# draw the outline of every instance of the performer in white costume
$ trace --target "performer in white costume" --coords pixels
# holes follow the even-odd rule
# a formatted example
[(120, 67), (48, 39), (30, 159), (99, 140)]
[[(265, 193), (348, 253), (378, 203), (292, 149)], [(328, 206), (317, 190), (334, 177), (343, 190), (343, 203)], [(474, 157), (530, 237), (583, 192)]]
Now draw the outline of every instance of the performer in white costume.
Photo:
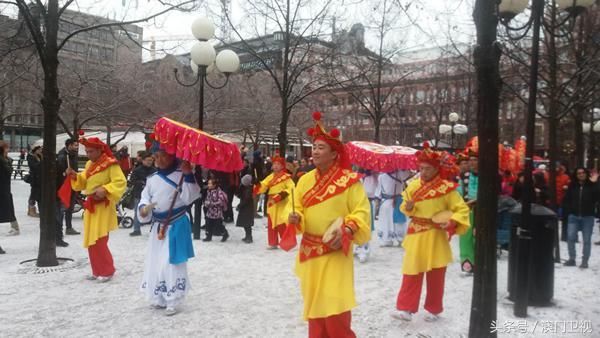
[(181, 168), (177, 169), (178, 163), (174, 156), (159, 149), (155, 154), (155, 163), (159, 171), (149, 176), (138, 206), (138, 214), (141, 223), (152, 223), (151, 228), (142, 284), (140, 289), (154, 308), (166, 308), (165, 315), (174, 315), (177, 311), (176, 307), (182, 302), (190, 287), (187, 271), (187, 260), (195, 255), (191, 238), (191, 225), (186, 212), (187, 207), (201, 196), (200, 187), (195, 180), (190, 164), (182, 161)]
[[(378, 183), (378, 179), (377, 177), (378, 173), (369, 171), (364, 171), (366, 176), (362, 178), (362, 183), (370, 203), (371, 209), (371, 231), (375, 230), (374, 229), (374, 223), (377, 205), (377, 198), (375, 195)], [(370, 254), (370, 242), (365, 243), (365, 244), (355, 247), (354, 253), (362, 264), (367, 261)]]
[(402, 243), (406, 230), (407, 218), (398, 210), (402, 200), (401, 194), (405, 188), (405, 182), (410, 176), (410, 171), (400, 170), (392, 173), (380, 173), (378, 179), (378, 186), (374, 195), (381, 200), (378, 219), (376, 223), (377, 233), (381, 246), (398, 246)]

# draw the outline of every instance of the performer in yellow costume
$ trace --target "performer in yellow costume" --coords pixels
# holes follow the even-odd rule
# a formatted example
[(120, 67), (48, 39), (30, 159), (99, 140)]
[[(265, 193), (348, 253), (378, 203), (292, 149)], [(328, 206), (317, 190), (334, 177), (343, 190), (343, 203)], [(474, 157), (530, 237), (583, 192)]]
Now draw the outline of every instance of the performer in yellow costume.
[[(404, 200), (399, 209), (410, 218), (408, 233), (403, 243), (405, 251), (403, 263), (403, 279), (401, 288), (398, 295), (396, 309), (391, 315), (396, 319), (411, 320), (412, 314), (418, 311), (422, 285), (423, 275), (427, 274), (427, 293), (424, 307), (428, 312), (425, 321), (435, 321), (443, 310), (443, 297), (446, 266), (453, 261), (449, 240), (453, 233), (464, 234), (470, 226), (469, 219), (469, 208), (456, 190), (458, 184), (448, 179), (454, 177), (458, 171), (453, 158), (445, 152), (433, 151), (426, 142), (423, 150), (417, 153), (417, 158), (419, 162), (420, 178), (411, 182), (402, 194)], [(439, 212), (445, 212), (450, 218), (443, 221), (438, 219)]]
[(87, 278), (91, 280), (107, 281), (111, 279), (115, 271), (112, 256), (107, 244), (108, 240), (108, 233), (118, 227), (116, 211), (116, 204), (120, 199), (125, 190), (127, 182), (119, 165), (108, 146), (97, 138), (83, 139), (79, 142), (84, 146), (89, 159), (83, 172), (77, 173), (69, 167), (66, 172), (71, 178), (72, 189), (76, 191), (83, 191), (87, 196), (85, 203), (83, 242), (84, 248), (88, 248), (89, 257), (92, 270), (92, 275)]
[(295, 225), (302, 235), (295, 271), (300, 280), (301, 290), (304, 300), (304, 317), (309, 323), (309, 337), (356, 337), (351, 328), (351, 309), (355, 307), (352, 243), (365, 244), (370, 238), (370, 205), (364, 189), (360, 181), (361, 175), (350, 170), (350, 164), (337, 130), (325, 131), (320, 122), (320, 113), (313, 114), (317, 126), (308, 130), (313, 140), (312, 155), (316, 169), (305, 174), (300, 178), (294, 193), (295, 211), (289, 218), (289, 224)]
[(276, 249), (283, 234), (288, 217), (292, 210), (291, 195), (291, 191), (294, 187), (294, 183), (291, 174), (285, 171), (285, 159), (275, 155), (272, 160), (272, 165), (273, 173), (268, 176), (254, 187), (254, 195), (266, 193), (268, 198), (267, 203), (268, 225), (268, 244), (270, 249)]

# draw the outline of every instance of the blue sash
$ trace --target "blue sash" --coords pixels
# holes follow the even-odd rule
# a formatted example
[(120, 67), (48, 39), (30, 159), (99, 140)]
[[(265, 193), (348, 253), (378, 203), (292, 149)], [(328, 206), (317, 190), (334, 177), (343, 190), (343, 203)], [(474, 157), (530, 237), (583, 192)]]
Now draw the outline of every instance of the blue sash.
[(401, 224), (406, 222), (406, 217), (400, 210), (400, 206), (402, 203), (403, 199), (400, 195), (394, 199), (394, 205), (393, 222), (395, 223), (399, 223)]
[(191, 224), (189, 219), (184, 212), (184, 216), (178, 218), (170, 224), (169, 230), (169, 264), (178, 264), (186, 262), (190, 258), (195, 257), (191, 235)]

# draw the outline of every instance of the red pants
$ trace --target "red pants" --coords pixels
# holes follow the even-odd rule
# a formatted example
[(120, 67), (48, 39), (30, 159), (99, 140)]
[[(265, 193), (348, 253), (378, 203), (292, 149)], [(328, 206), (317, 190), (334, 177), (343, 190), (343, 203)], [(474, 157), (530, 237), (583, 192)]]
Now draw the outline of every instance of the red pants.
[(351, 312), (348, 311), (337, 315), (334, 315), (324, 318), (309, 319), (308, 323), (309, 325), (309, 338), (355, 338), (356, 336), (351, 329)]
[(108, 236), (98, 239), (94, 245), (88, 247), (89, 258), (92, 270), (92, 274), (97, 277), (106, 277), (114, 275), (115, 270), (111, 253), (107, 245), (108, 240)]
[[(443, 299), (445, 275), (446, 267), (442, 267), (426, 272), (427, 293), (424, 308), (429, 312), (433, 314), (440, 314), (443, 310)], [(403, 275), (402, 285), (397, 298), (397, 309), (414, 313), (418, 311), (424, 272), (417, 275)]]
[(268, 217), (268, 245), (271, 246), (278, 246), (280, 238), (282, 237), (285, 231), (285, 224), (281, 224), (273, 228), (271, 217)]

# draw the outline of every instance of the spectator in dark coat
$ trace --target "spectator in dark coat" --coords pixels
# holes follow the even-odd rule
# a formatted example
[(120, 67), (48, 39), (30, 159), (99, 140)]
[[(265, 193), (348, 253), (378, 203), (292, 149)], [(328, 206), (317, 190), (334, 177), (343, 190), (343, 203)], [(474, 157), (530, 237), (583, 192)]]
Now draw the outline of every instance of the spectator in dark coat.
[(591, 239), (595, 218), (595, 208), (600, 195), (598, 190), (597, 181), (597, 174), (591, 178), (587, 169), (580, 167), (575, 170), (573, 178), (563, 200), (563, 211), (567, 217), (568, 221), (568, 226), (567, 230), (568, 238), (568, 249), (569, 257), (568, 261), (563, 264), (566, 266), (575, 266), (576, 251), (575, 244), (577, 237), (578, 231), (581, 230), (583, 239), (583, 253), (580, 268), (588, 268), (588, 263), (591, 252)]
[(522, 196), (523, 192), (524, 182), (524, 173), (520, 172), (517, 177), (516, 181), (514, 183), (512, 191), (512, 198), (513, 198), (518, 201), (521, 201)]
[[(253, 154), (252, 170), (251, 174), (255, 182), (262, 181), (266, 177), (265, 170), (265, 163), (260, 151), (256, 150)], [(254, 203), (253, 207), (255, 211), (254, 218), (258, 218), (262, 217), (258, 214), (258, 204), (263, 195), (254, 197)]]
[(245, 237), (241, 240), (247, 243), (253, 243), (252, 232), (252, 227), (254, 224), (254, 214), (255, 212), (254, 205), (252, 181), (252, 176), (248, 174), (241, 177), (241, 184), (240, 188), (238, 192), (238, 197), (240, 200), (239, 207), (239, 211), (237, 219), (236, 226), (244, 228), (245, 232)]
[(42, 150), (42, 146), (35, 146), (31, 151), (27, 158), (29, 169), (30, 178), (29, 183), (31, 188), (30, 191), (29, 203), (28, 212), (28, 216), (35, 217), (40, 217), (36, 209), (36, 202), (40, 208), (41, 192), (41, 178), (42, 174), (41, 170)]
[[(57, 192), (63, 184), (66, 178), (65, 173), (69, 167), (77, 171), (78, 169), (78, 163), (77, 158), (79, 145), (77, 139), (67, 139), (65, 142), (65, 147), (58, 152), (57, 157)], [(76, 194), (72, 191), (70, 205), (65, 207), (57, 197), (56, 212), (57, 227), (56, 232), (56, 245), (65, 247), (69, 245), (63, 239), (63, 219), (65, 224), (65, 234), (72, 235), (81, 234), (72, 227), (72, 215)]]
[[(141, 194), (146, 184), (146, 178), (155, 173), (157, 169), (153, 165), (154, 161), (151, 152), (145, 152), (140, 155), (141, 159), (141, 165), (138, 166), (133, 170), (129, 179), (129, 184), (132, 188), (133, 200), (132, 206), (137, 206), (141, 198)], [(138, 208), (134, 207), (134, 220), (133, 224), (134, 230), (130, 234), (130, 236), (141, 236), (141, 224), (137, 216)]]
[[(5, 142), (0, 140), (0, 199), (2, 207), (0, 209), (0, 223), (10, 222), (11, 226), (11, 230), (9, 231), (9, 235), (19, 235), (19, 226), (15, 216), (13, 200), (11, 192), (11, 178), (12, 168), (8, 156), (8, 144)], [(0, 247), (0, 251), (4, 252)]]
[(549, 201), (548, 186), (543, 172), (538, 172), (533, 175), (533, 183), (535, 196), (534, 203), (548, 207)]

